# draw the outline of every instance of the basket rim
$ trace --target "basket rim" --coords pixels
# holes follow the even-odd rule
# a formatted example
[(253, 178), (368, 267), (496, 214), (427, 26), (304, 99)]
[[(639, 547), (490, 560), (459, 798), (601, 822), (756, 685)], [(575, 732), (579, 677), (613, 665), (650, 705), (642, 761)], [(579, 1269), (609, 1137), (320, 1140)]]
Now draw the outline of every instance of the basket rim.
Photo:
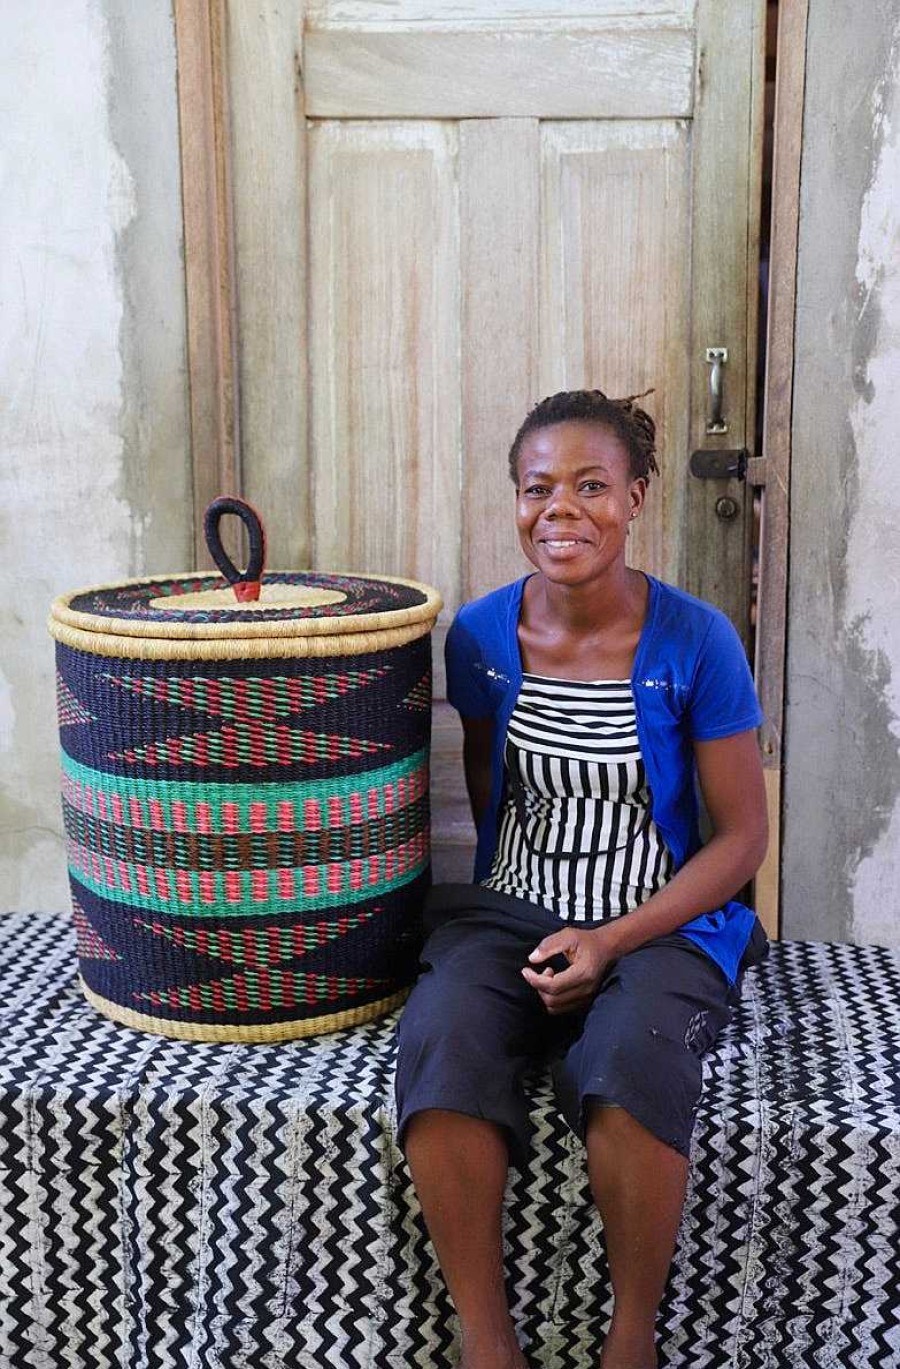
[(51, 604), (49, 625), (52, 635), (62, 640), (53, 625), (60, 625), (88, 635), (140, 638), (146, 641), (167, 642), (233, 642), (263, 639), (291, 640), (385, 632), (435, 620), (444, 604), (440, 592), (431, 585), (405, 577), (352, 571), (310, 572), (274, 569), (269, 573), (286, 575), (310, 573), (360, 580), (380, 581), (412, 588), (426, 596), (423, 604), (371, 613), (313, 619), (268, 619), (261, 615), (258, 621), (218, 623), (131, 619), (89, 613), (70, 608), (71, 601), (77, 596), (146, 585), (171, 583), (208, 572), (190, 571), (172, 575), (134, 577), (75, 589), (55, 597)]
[(278, 636), (223, 639), (195, 639), (127, 636), (83, 630), (51, 617), (46, 624), (50, 635), (63, 646), (92, 655), (122, 660), (208, 662), (239, 660), (264, 660), (307, 659), (371, 654), (405, 646), (430, 634), (436, 621), (432, 619), (380, 630), (337, 635)]
[(410, 986), (404, 987), (381, 999), (342, 1010), (306, 1018), (301, 1017), (284, 1019), (270, 1024), (217, 1023), (199, 1023), (188, 1018), (161, 1018), (151, 1014), (137, 1012), (102, 996), (90, 987), (79, 972), (79, 984), (87, 1002), (107, 1019), (122, 1026), (172, 1039), (211, 1043), (250, 1044), (275, 1044), (343, 1030), (375, 1021), (400, 1007), (409, 996)]

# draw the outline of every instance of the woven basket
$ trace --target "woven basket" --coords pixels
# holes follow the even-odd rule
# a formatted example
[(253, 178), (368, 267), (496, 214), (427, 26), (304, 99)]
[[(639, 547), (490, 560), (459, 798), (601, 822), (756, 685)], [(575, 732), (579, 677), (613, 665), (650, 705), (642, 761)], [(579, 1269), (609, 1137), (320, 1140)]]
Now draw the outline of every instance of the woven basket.
[[(56, 641), (65, 825), (82, 986), (92, 1005), (119, 1023), (173, 1037), (214, 1041), (274, 1041), (329, 1031), (370, 1020), (400, 1004), (416, 975), (421, 903), (429, 881), (430, 635), (441, 601), (429, 586), (389, 577), (284, 572), (242, 577), (225, 561), (230, 576), (195, 575), (133, 581), (63, 595), (52, 606), (50, 630)], [(208, 514), (208, 533), (223, 511), (251, 515), (233, 501), (216, 501)]]

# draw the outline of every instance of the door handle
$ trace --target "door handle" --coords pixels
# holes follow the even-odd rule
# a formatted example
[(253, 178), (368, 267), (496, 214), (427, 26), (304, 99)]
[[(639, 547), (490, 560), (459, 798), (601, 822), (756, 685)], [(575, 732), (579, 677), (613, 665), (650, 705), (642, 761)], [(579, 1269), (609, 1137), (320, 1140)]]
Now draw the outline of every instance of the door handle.
[(723, 418), (724, 395), (724, 374), (723, 369), (728, 360), (728, 351), (726, 347), (711, 347), (706, 349), (706, 362), (710, 366), (709, 383), (709, 416), (706, 426), (707, 434), (722, 434), (728, 432), (728, 422)]

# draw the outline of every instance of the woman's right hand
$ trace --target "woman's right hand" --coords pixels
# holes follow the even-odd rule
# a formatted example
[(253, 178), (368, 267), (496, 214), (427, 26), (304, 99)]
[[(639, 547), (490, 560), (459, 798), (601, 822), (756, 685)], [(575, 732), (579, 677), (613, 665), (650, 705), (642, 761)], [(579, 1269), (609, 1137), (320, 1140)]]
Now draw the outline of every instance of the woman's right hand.
[[(605, 927), (593, 928), (566, 927), (544, 938), (529, 956), (529, 965), (522, 969), (523, 976), (539, 995), (547, 1012), (553, 1016), (587, 1008), (598, 990), (605, 975), (619, 957), (615, 925)], [(568, 962), (568, 968), (561, 970), (538, 967), (561, 953)]]

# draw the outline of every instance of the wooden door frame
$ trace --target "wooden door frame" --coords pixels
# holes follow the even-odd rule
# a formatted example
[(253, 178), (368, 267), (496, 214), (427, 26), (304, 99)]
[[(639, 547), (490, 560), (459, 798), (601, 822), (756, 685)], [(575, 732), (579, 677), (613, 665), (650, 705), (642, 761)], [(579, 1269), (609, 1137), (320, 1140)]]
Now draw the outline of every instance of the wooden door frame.
[[(270, 565), (295, 568), (310, 565), (307, 459), (305, 124), (302, 39), (306, 0), (247, 7), (220, 0), (174, 0), (185, 249), (195, 565), (211, 566), (203, 532), (203, 513), (211, 498), (223, 493), (243, 495), (264, 513)], [(253, 194), (235, 194), (240, 186), (253, 186)]]
[(770, 843), (766, 860), (755, 881), (756, 910), (771, 936), (780, 933), (783, 736), (787, 612), (790, 482), (796, 286), (800, 196), (800, 171), (805, 80), (808, 0), (780, 0), (776, 52), (776, 90), (763, 434), (763, 468), (762, 519), (759, 548), (759, 582), (755, 674), (765, 721), (760, 733), (770, 826)]
[[(231, 125), (227, 0), (174, 0), (182, 170), (196, 563), (208, 564), (202, 534), (202, 514), (208, 500), (220, 492), (242, 492), (239, 368), (237, 338), (239, 272), (235, 258), (235, 209), (232, 196), (234, 149)], [(751, 480), (763, 487), (759, 563), (759, 602), (755, 671), (765, 720), (761, 735), (771, 836), (768, 857), (756, 880), (756, 907), (770, 935), (778, 936), (780, 901), (780, 842), (788, 569), (789, 497), (794, 336), (801, 151), (808, 0), (779, 0), (770, 264), (762, 457), (754, 458)], [(252, 331), (257, 351), (276, 356), (293, 344), (298, 354), (299, 381), (306, 366), (305, 340), (296, 325), (303, 320), (305, 213), (281, 200), (266, 206), (266, 241), (257, 241), (243, 296), (250, 312), (259, 298), (270, 301), (285, 291), (292, 308), (257, 314)], [(305, 138), (301, 45), (305, 4), (298, 0), (288, 20), (278, 26), (263, 15), (253, 20), (269, 45), (259, 44), (262, 59), (290, 62), (292, 110), (285, 104), (267, 115), (268, 126), (286, 146), (295, 120), (293, 151), (302, 165)], [(306, 442), (305, 398), (282, 383), (282, 403), (295, 427), (294, 450), (269, 451), (259, 444), (264, 487), (279, 488), (274, 461), (306, 470), (301, 451)], [(294, 565), (309, 555), (302, 533), (291, 537), (286, 523), (301, 524), (300, 514), (264, 501), (285, 528), (281, 543), (292, 546)], [(271, 262), (278, 243), (294, 242), (286, 288)], [(262, 404), (259, 437), (271, 436), (273, 404)], [(307, 504), (308, 491), (298, 491), (298, 507)], [(754, 354), (754, 340), (748, 336), (748, 360)], [(249, 120), (259, 135), (259, 121)]]
[(206, 550), (202, 524), (203, 511), (216, 494), (239, 493), (239, 441), (236, 348), (237, 341), (231, 182), (231, 147), (225, 35), (227, 14), (225, 0), (174, 0), (187, 316), (188, 368), (194, 511), (194, 558), (197, 568), (213, 565)]

